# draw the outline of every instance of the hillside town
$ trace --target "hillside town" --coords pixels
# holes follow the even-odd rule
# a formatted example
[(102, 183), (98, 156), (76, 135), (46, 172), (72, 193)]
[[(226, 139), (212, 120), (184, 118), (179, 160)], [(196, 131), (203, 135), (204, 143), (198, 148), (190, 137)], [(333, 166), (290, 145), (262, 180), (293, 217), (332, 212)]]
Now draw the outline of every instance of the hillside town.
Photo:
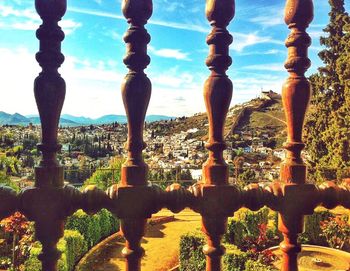
[[(276, 109), (281, 114), (280, 95), (272, 91), (263, 91), (259, 97), (243, 104), (232, 107), (228, 113), (228, 123), (224, 133), (228, 148), (224, 151), (224, 157), (230, 168), (230, 182), (235, 183), (241, 176), (246, 182), (273, 181), (278, 177), (281, 162), (285, 157), (285, 152), (281, 145), (285, 139), (283, 113), (281, 119), (277, 119)], [(207, 158), (207, 151), (205, 147), (207, 123), (205, 114), (197, 114), (201, 121), (194, 124), (190, 120), (195, 117), (183, 117), (149, 123), (145, 123), (144, 138), (147, 145), (143, 155), (151, 170), (156, 170), (168, 171), (173, 169), (182, 170), (189, 170), (191, 174), (190, 179), (196, 181), (201, 180), (201, 166)], [(67, 182), (76, 183), (81, 183), (97, 169), (107, 167), (111, 157), (126, 157), (124, 146), (127, 134), (127, 124), (112, 123), (111, 124), (93, 125), (74, 127), (59, 127), (59, 138), (62, 148), (58, 158), (60, 162), (65, 168), (65, 178)], [(5, 158), (14, 157), (13, 169), (24, 187), (34, 179), (34, 166), (40, 161), (40, 155), (36, 149), (36, 145), (39, 141), (41, 132), (40, 126), (30, 124), (26, 126), (12, 125), (3, 125), (0, 129), (0, 155), (1, 167), (5, 168), (9, 163)], [(279, 124), (268, 122), (253, 126), (252, 114), (264, 114), (276, 119)], [(182, 127), (176, 131), (171, 127)]]

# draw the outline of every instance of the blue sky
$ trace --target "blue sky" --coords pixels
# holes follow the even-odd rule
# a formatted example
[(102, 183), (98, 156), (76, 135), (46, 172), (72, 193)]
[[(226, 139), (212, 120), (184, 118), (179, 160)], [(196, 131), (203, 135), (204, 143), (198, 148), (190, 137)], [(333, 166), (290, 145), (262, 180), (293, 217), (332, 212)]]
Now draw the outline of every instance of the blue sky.
[[(60, 24), (67, 35), (61, 48), (67, 59), (60, 70), (67, 83), (67, 92), (63, 113), (96, 117), (106, 114), (124, 114), (120, 91), (120, 86), (124, 76), (127, 71), (122, 62), (125, 51), (125, 45), (121, 38), (128, 28), (120, 9), (121, 0), (75, 0), (69, 1), (66, 15)], [(161, 114), (173, 116), (191, 115), (195, 113), (205, 111), (202, 95), (202, 86), (209, 73), (204, 63), (208, 50), (205, 40), (210, 28), (204, 14), (205, 0), (154, 0), (154, 11), (147, 28), (152, 37), (148, 52), (151, 57), (151, 63), (146, 71), (153, 84), (153, 90), (148, 114)], [(286, 56), (284, 41), (288, 34), (288, 29), (283, 20), (284, 0), (236, 0), (236, 15), (228, 28), (235, 39), (230, 48), (233, 64), (228, 72), (234, 87), (232, 105), (256, 97), (262, 88), (266, 90), (271, 89), (279, 93), (287, 74), (283, 67)], [(18, 112), (22, 114), (36, 114), (37, 111), (33, 95), (33, 81), (40, 70), (35, 58), (38, 47), (35, 31), (41, 22), (34, 9), (34, 0), (0, 0), (0, 72), (1, 76), (0, 89), (1, 110), (10, 113)], [(329, 6), (327, 0), (315, 0), (315, 17), (308, 31), (313, 40), (309, 53), (313, 65), (308, 74), (315, 71), (321, 63), (316, 54), (320, 49), (319, 40), (322, 30), (328, 21)], [(350, 4), (350, 0), (345, 0), (347, 9)]]

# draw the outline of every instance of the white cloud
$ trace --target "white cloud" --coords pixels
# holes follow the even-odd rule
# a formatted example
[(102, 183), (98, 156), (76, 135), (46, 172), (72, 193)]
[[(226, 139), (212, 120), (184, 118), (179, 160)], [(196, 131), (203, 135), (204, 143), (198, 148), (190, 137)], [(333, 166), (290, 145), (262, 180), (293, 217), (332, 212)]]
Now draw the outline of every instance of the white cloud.
[[(81, 59), (67, 55), (60, 71), (67, 84), (67, 90), (63, 113), (93, 117), (98, 117), (105, 114), (125, 114), (120, 92), (120, 86), (124, 77), (124, 71), (120, 72), (115, 67), (115, 60), (104, 61)], [(162, 114), (172, 116), (190, 115), (205, 111), (203, 96), (203, 85), (209, 73), (182, 72), (178, 66), (170, 69), (159, 72), (149, 69), (148, 73), (153, 85), (151, 99), (148, 114)], [(32, 114), (37, 112), (33, 92), (33, 81), (40, 71), (40, 68), (34, 57), (34, 53), (22, 48), (12, 49), (0, 49), (0, 73), (4, 75), (0, 83), (0, 100), (8, 102), (2, 104), (1, 110), (10, 113), (18, 112), (24, 114)], [(279, 91), (284, 75), (262, 75), (239, 72), (229, 71), (229, 75), (233, 81), (233, 99), (231, 105), (248, 100), (257, 96), (261, 88)], [(284, 69), (281, 63), (280, 68)]]
[(243, 51), (246, 47), (258, 44), (264, 43), (283, 44), (283, 42), (281, 41), (275, 40), (270, 37), (266, 36), (259, 36), (257, 32), (252, 32), (254, 33), (243, 34), (245, 33), (233, 33), (234, 40), (230, 47), (232, 49), (239, 52)]
[[(8, 17), (7, 22), (0, 24), (1, 29), (2, 28), (33, 31), (39, 27), (42, 22), (38, 14), (32, 9), (14, 9), (13, 7), (0, 4), (0, 16), (4, 17)], [(75, 31), (78, 28), (82, 26), (82, 24), (73, 20), (69, 19), (64, 19), (58, 23), (63, 29), (66, 35), (68, 35)], [(16, 20), (11, 20), (11, 17), (16, 17)]]
[(270, 16), (260, 16), (250, 19), (250, 22), (256, 23), (261, 25), (265, 27), (269, 27), (273, 26), (280, 25), (284, 24), (283, 14), (282, 12), (278, 12), (278, 14), (274, 14), (273, 16), (269, 15)]
[[(162, 26), (171, 28), (185, 30), (199, 32), (203, 33), (207, 33), (210, 31), (210, 27), (193, 24), (185, 23), (174, 22), (161, 20), (154, 20), (152, 19), (148, 21), (149, 24), (154, 25)], [(110, 18), (121, 20), (126, 20), (124, 16), (106, 12), (97, 11), (86, 9), (74, 7), (68, 7), (69, 11), (78, 13), (83, 14), (101, 17)]]
[(271, 50), (263, 51), (254, 51), (242, 52), (237, 55), (243, 56), (248, 55), (278, 55), (276, 54), (283, 55), (287, 55), (287, 50), (269, 49)]
[(167, 58), (173, 58), (179, 60), (190, 60), (188, 57), (188, 53), (181, 52), (181, 50), (179, 49), (171, 49), (167, 48), (157, 49), (152, 46), (148, 46), (148, 49), (151, 54), (162, 57)]
[(248, 70), (263, 71), (281, 72), (285, 71), (283, 64), (284, 63), (266, 63), (268, 64), (264, 64), (250, 65), (242, 67), (242, 69)]

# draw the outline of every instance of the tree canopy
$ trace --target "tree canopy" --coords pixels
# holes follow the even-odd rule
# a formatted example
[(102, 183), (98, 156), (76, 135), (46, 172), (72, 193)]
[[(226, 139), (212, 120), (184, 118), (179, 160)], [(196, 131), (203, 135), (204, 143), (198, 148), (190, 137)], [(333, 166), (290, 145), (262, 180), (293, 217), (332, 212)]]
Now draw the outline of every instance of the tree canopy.
[(321, 181), (327, 179), (340, 179), (347, 175), (345, 169), (350, 167), (350, 117), (349, 113), (350, 107), (350, 18), (344, 7), (344, 0), (328, 0), (331, 8), (329, 13), (330, 21), (328, 25), (323, 30), (326, 35), (320, 38), (320, 44), (325, 47), (318, 55), (325, 65), (319, 68), (317, 73), (313, 74), (310, 78), (313, 93), (310, 110), (307, 119), (305, 127), (305, 140), (307, 144), (307, 150), (309, 155), (310, 171), (315, 180)]

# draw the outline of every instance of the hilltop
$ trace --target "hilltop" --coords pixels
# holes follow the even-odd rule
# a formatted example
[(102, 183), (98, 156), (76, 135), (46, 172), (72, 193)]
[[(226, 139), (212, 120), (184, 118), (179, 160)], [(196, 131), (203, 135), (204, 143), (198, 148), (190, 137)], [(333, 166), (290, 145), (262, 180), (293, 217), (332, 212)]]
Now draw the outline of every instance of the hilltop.
[[(237, 142), (238, 134), (240, 138), (253, 138), (261, 135), (262, 134), (267, 138), (274, 138), (278, 141), (284, 140), (285, 134), (285, 118), (280, 95), (275, 93), (272, 95), (261, 95), (261, 97), (249, 101), (232, 107), (229, 110), (225, 124), (224, 131), (225, 139), (228, 141), (235, 138)], [(208, 122), (206, 113), (199, 113), (189, 117), (181, 117), (171, 121), (161, 121), (152, 123), (147, 125), (147, 129), (153, 129), (156, 135), (165, 136), (169, 136), (173, 134), (177, 134), (183, 132), (187, 132), (187, 139), (193, 139), (206, 141), (207, 139)]]

